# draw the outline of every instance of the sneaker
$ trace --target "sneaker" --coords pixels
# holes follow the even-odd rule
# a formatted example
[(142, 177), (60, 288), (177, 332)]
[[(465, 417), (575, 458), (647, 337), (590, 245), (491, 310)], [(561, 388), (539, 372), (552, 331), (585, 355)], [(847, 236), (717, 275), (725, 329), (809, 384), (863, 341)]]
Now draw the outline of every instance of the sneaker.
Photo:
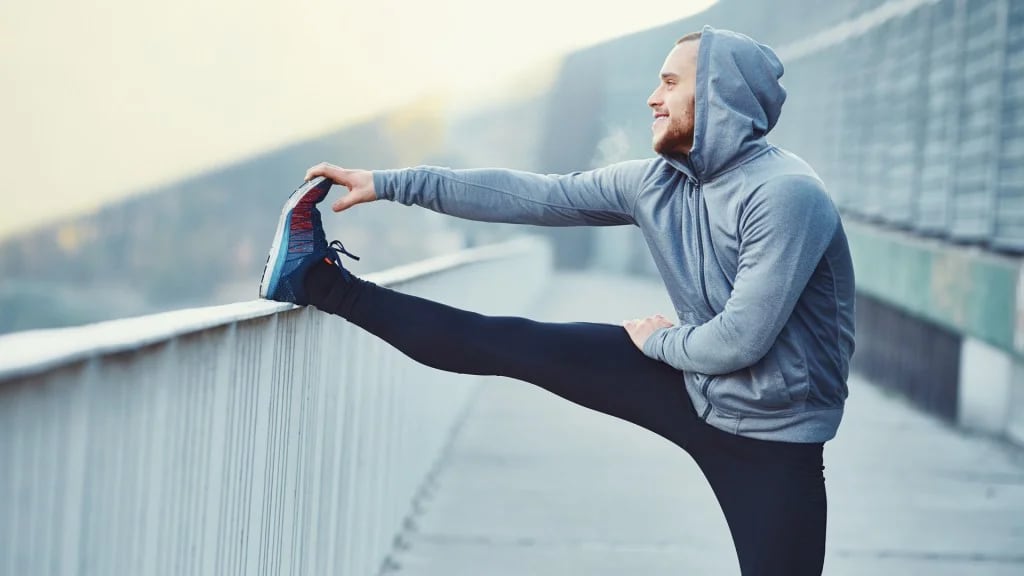
[(336, 265), (348, 274), (340, 262), (339, 253), (359, 259), (346, 251), (339, 241), (335, 241), (328, 245), (322, 227), (321, 215), (316, 205), (326, 197), (333, 182), (323, 177), (317, 177), (304, 184), (291, 195), (283, 208), (273, 242), (267, 260), (260, 287), (260, 298), (305, 305), (309, 303), (303, 285), (306, 272), (316, 262), (325, 261)]

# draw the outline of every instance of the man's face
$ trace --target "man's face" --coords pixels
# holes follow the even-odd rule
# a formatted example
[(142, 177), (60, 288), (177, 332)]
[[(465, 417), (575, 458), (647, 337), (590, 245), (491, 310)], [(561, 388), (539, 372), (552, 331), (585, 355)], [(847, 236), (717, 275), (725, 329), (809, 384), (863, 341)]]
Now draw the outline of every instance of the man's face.
[(654, 151), (660, 154), (688, 154), (693, 146), (696, 74), (699, 40), (691, 40), (676, 45), (667, 57), (661, 69), (659, 85), (649, 98), (647, 104), (652, 110), (655, 118), (652, 126)]

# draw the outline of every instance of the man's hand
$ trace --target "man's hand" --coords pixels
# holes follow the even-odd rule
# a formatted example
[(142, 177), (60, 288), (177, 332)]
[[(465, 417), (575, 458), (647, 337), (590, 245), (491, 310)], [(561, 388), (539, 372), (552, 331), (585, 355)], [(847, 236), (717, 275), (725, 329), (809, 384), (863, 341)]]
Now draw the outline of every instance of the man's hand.
[(636, 319), (624, 322), (624, 326), (634, 344), (642, 351), (644, 344), (649, 337), (656, 331), (663, 328), (669, 328), (673, 326), (672, 322), (660, 315), (656, 315), (642, 319)]
[(374, 185), (372, 172), (364, 170), (354, 170), (346, 169), (324, 162), (309, 169), (306, 174), (305, 182), (322, 175), (336, 184), (347, 187), (350, 191), (334, 203), (331, 209), (337, 213), (357, 204), (373, 201), (377, 199)]

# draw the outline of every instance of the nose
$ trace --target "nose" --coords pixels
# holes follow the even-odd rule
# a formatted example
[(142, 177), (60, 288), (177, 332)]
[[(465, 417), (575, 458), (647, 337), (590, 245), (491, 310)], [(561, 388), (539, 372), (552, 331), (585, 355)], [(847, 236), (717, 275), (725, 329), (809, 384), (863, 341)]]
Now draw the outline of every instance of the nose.
[(656, 108), (663, 104), (663, 100), (660, 93), (660, 87), (655, 89), (649, 97), (647, 101), (648, 107), (652, 108)]

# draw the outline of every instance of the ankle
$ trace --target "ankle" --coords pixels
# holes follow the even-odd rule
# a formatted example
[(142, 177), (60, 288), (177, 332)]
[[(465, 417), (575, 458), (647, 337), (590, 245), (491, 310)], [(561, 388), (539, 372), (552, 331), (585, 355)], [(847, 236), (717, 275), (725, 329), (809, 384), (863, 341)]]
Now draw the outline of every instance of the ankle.
[(304, 289), (310, 304), (324, 311), (338, 314), (343, 303), (344, 297), (350, 287), (353, 283), (354, 277), (333, 264), (320, 260), (309, 267), (304, 276)]

